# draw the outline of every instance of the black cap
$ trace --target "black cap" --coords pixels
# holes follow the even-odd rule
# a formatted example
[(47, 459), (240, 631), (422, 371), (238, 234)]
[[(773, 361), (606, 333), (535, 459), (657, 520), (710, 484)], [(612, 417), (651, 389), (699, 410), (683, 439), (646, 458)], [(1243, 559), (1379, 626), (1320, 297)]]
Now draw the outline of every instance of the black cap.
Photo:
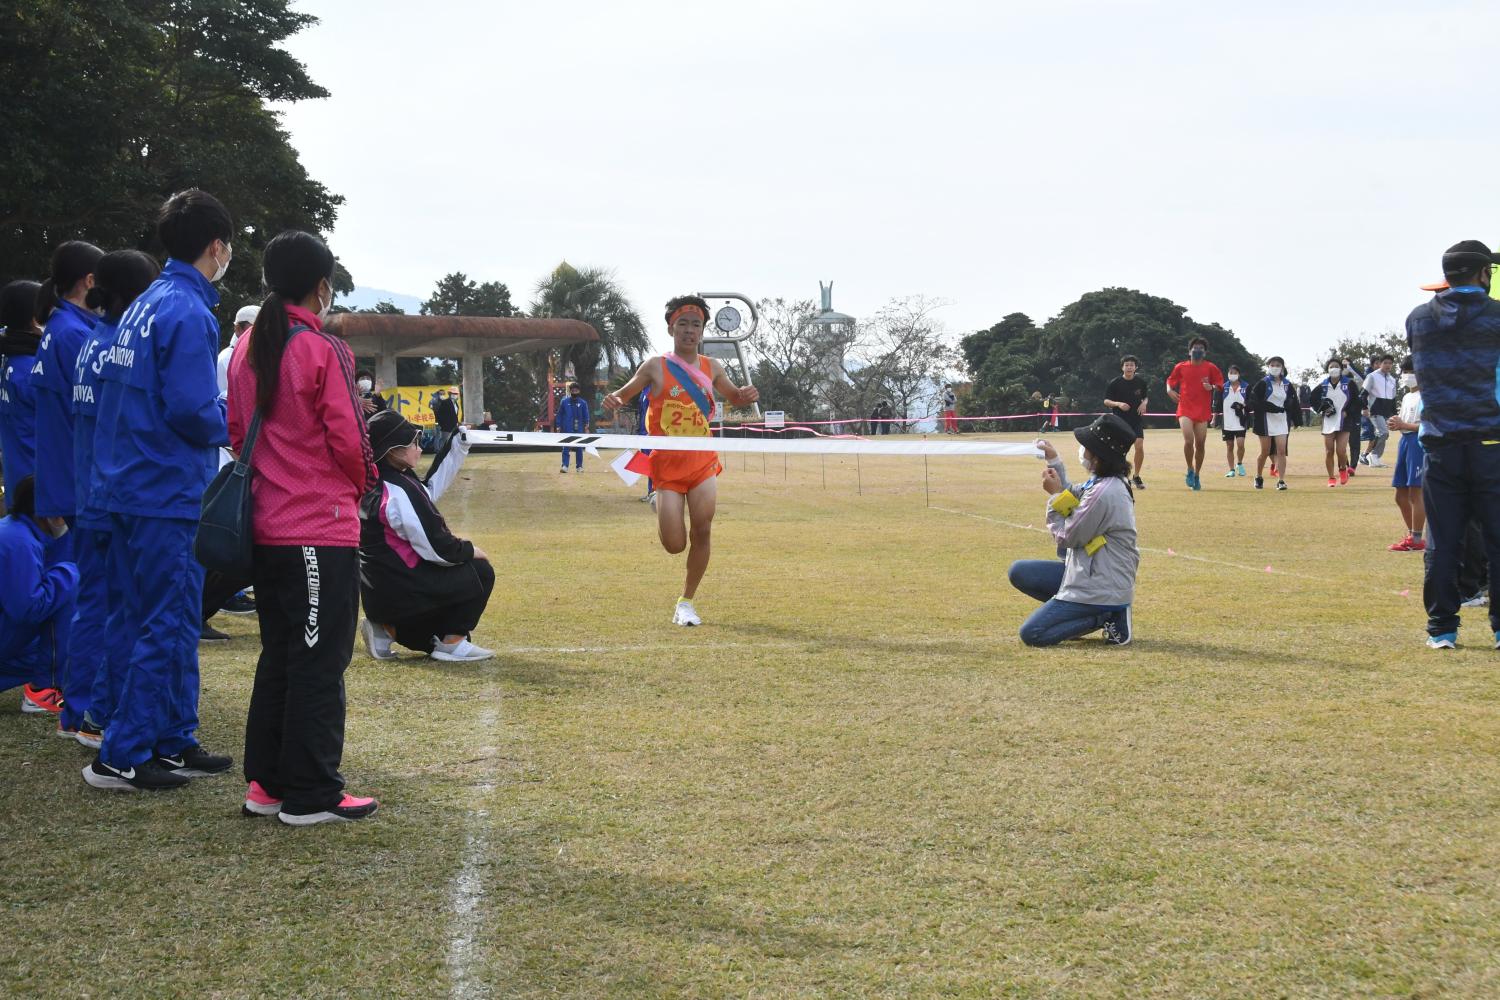
[(392, 448), (403, 447), (412, 443), (421, 432), (417, 426), (408, 421), (393, 409), (387, 409), (376, 412), (368, 419), (368, 427), (373, 453), (378, 461)]
[(1088, 451), (1097, 456), (1111, 456), (1122, 458), (1134, 444), (1136, 437), (1134, 429), (1120, 417), (1113, 414), (1104, 414), (1085, 427), (1074, 430), (1075, 437)]
[(1484, 266), (1500, 264), (1500, 254), (1492, 253), (1486, 244), (1478, 240), (1465, 240), (1451, 247), (1443, 253), (1442, 262), (1444, 275), (1462, 276), (1472, 273)]

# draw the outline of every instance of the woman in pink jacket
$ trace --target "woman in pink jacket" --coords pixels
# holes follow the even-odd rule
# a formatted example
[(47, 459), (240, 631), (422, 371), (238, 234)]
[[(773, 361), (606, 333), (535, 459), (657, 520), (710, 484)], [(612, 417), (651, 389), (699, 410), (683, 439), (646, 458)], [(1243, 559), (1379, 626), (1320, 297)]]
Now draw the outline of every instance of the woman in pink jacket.
[(262, 261), (268, 291), (252, 330), (237, 343), (229, 367), (229, 430), (232, 449), (241, 452), (256, 414), (262, 419), (252, 453), (254, 572), (262, 646), (247, 721), (244, 767), (249, 786), (244, 806), (247, 814), (278, 815), (289, 826), (362, 819), (376, 812), (376, 800), (346, 795), (339, 770), (344, 740), (345, 702), (343, 675), (351, 657), (358, 615), (359, 498), (378, 483), (354, 378), (354, 359), (346, 343), (321, 329), (333, 296), (334, 256), (321, 240), (305, 232), (289, 231), (269, 241)]

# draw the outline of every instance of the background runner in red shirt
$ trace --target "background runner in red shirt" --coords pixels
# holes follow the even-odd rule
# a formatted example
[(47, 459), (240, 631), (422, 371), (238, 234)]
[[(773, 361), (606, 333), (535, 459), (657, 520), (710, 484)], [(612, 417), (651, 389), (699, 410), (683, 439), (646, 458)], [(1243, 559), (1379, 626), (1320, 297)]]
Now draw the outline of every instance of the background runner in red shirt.
[(1214, 387), (1222, 384), (1225, 378), (1217, 366), (1205, 360), (1209, 343), (1202, 337), (1194, 337), (1189, 344), (1189, 360), (1177, 363), (1166, 381), (1167, 393), (1177, 405), (1176, 415), (1183, 434), (1185, 459), (1187, 467), (1185, 482), (1188, 487), (1195, 490), (1201, 489), (1201, 469), (1204, 459), (1208, 425), (1212, 417), (1212, 395)]

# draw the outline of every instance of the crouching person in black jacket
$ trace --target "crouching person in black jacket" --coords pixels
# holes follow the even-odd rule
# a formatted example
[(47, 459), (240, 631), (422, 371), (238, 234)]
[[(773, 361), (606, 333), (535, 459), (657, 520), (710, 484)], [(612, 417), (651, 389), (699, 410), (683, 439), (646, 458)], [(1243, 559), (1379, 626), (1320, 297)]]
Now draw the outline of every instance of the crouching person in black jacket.
[(370, 417), (369, 430), (381, 485), (361, 499), (360, 589), (366, 615), (359, 628), (368, 653), (375, 659), (394, 659), (393, 642), (443, 661), (468, 662), (491, 658), (493, 653), (470, 642), (469, 635), (478, 624), (493, 589), (495, 574), (486, 554), (477, 545), (452, 533), (434, 503), (455, 476), (469, 448), (466, 440), (458, 434), (443, 463), (432, 470), (424, 482), (412, 471), (420, 459), (419, 429), (391, 409)]

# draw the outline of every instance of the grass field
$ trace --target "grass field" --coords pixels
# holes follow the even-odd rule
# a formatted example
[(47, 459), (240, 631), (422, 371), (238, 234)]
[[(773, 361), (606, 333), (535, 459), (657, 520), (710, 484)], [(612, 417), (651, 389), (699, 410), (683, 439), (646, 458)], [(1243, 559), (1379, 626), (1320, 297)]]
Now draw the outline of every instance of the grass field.
[[(0, 995), (77, 997), (618, 996), (1494, 997), (1500, 991), (1500, 665), (1482, 614), (1468, 612), (1459, 652), (1424, 650), (1420, 556), (1386, 552), (1401, 530), (1387, 475), (1366, 472), (1338, 491), (1323, 487), (1318, 438), (1295, 434), (1292, 489), (1284, 495), (1225, 480), (1214, 440), (1201, 494), (1184, 489), (1175, 434), (1154, 433), (1138, 515), (1142, 552), (1134, 645), (1116, 650), (1093, 638), (1048, 651), (1023, 648), (1015, 631), (1033, 605), (1005, 583), (1011, 559), (1049, 556), (1034, 459), (932, 459), (926, 495), (921, 459), (728, 458), (699, 630), (669, 626), (683, 564), (657, 547), (650, 511), (597, 460), (584, 476), (558, 476), (553, 456), (474, 456), (443, 507), (495, 559), (500, 581), (477, 640), (502, 652), (481, 666), (373, 662), (359, 650), (350, 668), (346, 773), (351, 789), (383, 800), (372, 822), (302, 830), (240, 817), (237, 774), (158, 796), (97, 793), (79, 778), (89, 753), (7, 703), (0, 720)], [(202, 739), (238, 755), (257, 644), (254, 620), (217, 618), (234, 642), (203, 651)]]

